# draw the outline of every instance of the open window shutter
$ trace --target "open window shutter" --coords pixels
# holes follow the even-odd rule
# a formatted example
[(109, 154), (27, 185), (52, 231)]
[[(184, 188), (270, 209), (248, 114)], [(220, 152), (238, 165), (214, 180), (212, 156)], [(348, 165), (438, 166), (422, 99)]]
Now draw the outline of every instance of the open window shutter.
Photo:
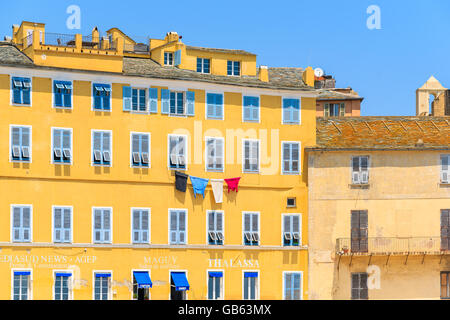
[(324, 117), (329, 117), (330, 115), (330, 107), (328, 103), (327, 102), (324, 106)]
[(59, 82), (55, 82), (54, 85), (54, 102), (55, 106), (60, 107), (64, 106), (63, 105), (63, 96), (62, 91), (64, 90), (57, 87), (61, 84)]
[(158, 111), (158, 89), (156, 88), (150, 88), (149, 91), (150, 110), (150, 113), (157, 113)]
[(352, 211), (351, 214), (351, 251), (354, 252), (359, 252), (360, 250), (360, 242), (359, 240), (360, 236), (359, 232), (360, 228), (359, 221), (360, 223), (360, 212), (358, 211)]
[(340, 115), (341, 117), (345, 116), (345, 103), (341, 103), (340, 106)]
[(186, 110), (187, 110), (186, 114), (189, 116), (194, 116), (195, 114), (195, 92), (191, 91), (187, 91), (186, 94)]
[(161, 89), (161, 113), (164, 114), (169, 114), (170, 102), (170, 90), (165, 89)]
[(181, 50), (179, 50), (174, 53), (174, 64), (175, 66), (179, 66), (181, 63)]
[(63, 90), (64, 106), (70, 108), (72, 105), (72, 90), (74, 89), (70, 89), (68, 88), (73, 88), (72, 84), (70, 82), (65, 85), (65, 89)]
[[(21, 88), (23, 87), (22, 82), (21, 80), (12, 78), (14, 79), (12, 80), (13, 94), (13, 103), (20, 104), (22, 103), (21, 94)], [(20, 82), (20, 87), (17, 85), (16, 87), (16, 83), (19, 84)]]
[(24, 86), (22, 90), (23, 99), (22, 103), (25, 104), (29, 104), (31, 103), (31, 85), (30, 86), (30, 87), (25, 87), (25, 83), (30, 84), (32, 83), (31, 82), (29, 79), (24, 79), (23, 82)]
[(127, 86), (124, 86), (123, 89), (123, 111), (131, 111), (132, 101), (132, 88)]
[(360, 232), (359, 230), (360, 236), (360, 251), (363, 252), (368, 252), (368, 212), (366, 211), (360, 211)]

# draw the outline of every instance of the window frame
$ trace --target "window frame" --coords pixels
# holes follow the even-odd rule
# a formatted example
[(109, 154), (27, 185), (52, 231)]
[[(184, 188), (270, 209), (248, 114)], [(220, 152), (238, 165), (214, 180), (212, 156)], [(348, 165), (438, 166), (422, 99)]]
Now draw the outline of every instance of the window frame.
[[(261, 98), (260, 94), (242, 94), (242, 122), (245, 123), (261, 123)], [(245, 116), (245, 108), (246, 110), (245, 102), (245, 98), (257, 98), (258, 100), (258, 118), (257, 120), (253, 119), (246, 119)], [(255, 107), (256, 106), (251, 106), (250, 110), (253, 111), (253, 110)]]
[[(302, 145), (301, 141), (281, 141), (281, 174), (284, 175), (289, 175), (298, 176), (302, 175)], [(284, 164), (284, 145), (287, 144), (297, 144), (299, 149), (298, 152), (299, 157), (298, 160), (298, 172), (292, 171), (285, 171)], [(290, 163), (290, 167), (292, 167), (292, 163), (293, 159), (292, 160), (292, 155), (291, 153), (291, 158), (289, 162)]]
[(55, 289), (56, 283), (56, 274), (59, 273), (63, 273), (70, 274), (68, 284), (68, 297), (67, 301), (72, 301), (73, 299), (73, 278), (74, 274), (72, 270), (68, 269), (64, 270), (53, 270), (53, 282), (52, 291), (53, 295), (52, 297), (54, 301), (64, 301), (63, 299), (57, 300), (56, 299), (56, 287)]
[[(240, 77), (242, 73), (242, 61), (238, 60), (227, 60), (227, 76)], [(239, 74), (234, 74), (236, 73), (235, 70), (236, 67), (235, 64), (238, 63), (239, 69)], [(228, 66), (230, 63), (231, 61), (231, 74), (229, 73)]]
[[(57, 244), (72, 244), (73, 242), (73, 206), (68, 206), (52, 205), (52, 243)], [(55, 209), (70, 209), (70, 240), (69, 242), (63, 241), (56, 242), (54, 237), (55, 235)], [(62, 218), (62, 224), (63, 222), (63, 216)]]
[[(98, 112), (112, 112), (112, 83), (110, 82), (97, 83), (91, 82), (91, 111)], [(109, 109), (104, 109), (102, 105), (102, 109), (95, 108), (95, 88), (96, 84), (98, 86), (109, 86), (110, 93), (109, 94)]]
[[(113, 207), (92, 207), (91, 219), (91, 233), (92, 241), (91, 239), (93, 245), (112, 245), (113, 243)], [(100, 240), (98, 243), (95, 239), (95, 231), (96, 233), (95, 224), (95, 210), (100, 210), (104, 211), (105, 210), (109, 210), (110, 212), (110, 226), (109, 230), (110, 236), (110, 241)], [(102, 233), (104, 229), (102, 227)]]
[[(212, 91), (206, 91), (205, 94), (205, 120), (225, 120), (225, 94), (224, 92)], [(215, 116), (209, 116), (208, 113), (208, 95), (221, 95), (222, 97), (222, 115), (221, 117)], [(214, 110), (214, 114), (217, 114), (217, 110), (216, 109), (218, 105), (216, 104), (214, 104), (215, 108)]]
[[(33, 98), (33, 77), (31, 76), (26, 76), (28, 75), (22, 76), (10, 75), (10, 104), (11, 106), (28, 107), (32, 107), (33, 101), (32, 96)], [(25, 80), (29, 80), (30, 86), (29, 91), (30, 89), (30, 102), (29, 104), (19, 103), (14, 102), (14, 92), (13, 83), (15, 79), (21, 81)], [(23, 89), (21, 89), (21, 100), (23, 103)]]
[[(361, 285), (361, 275), (365, 275), (367, 278), (368, 280), (368, 276), (369, 276), (367, 272), (351, 272), (350, 275), (350, 300), (369, 300), (369, 291), (368, 284), (366, 284), (367, 288), (362, 288)], [(353, 285), (353, 276), (358, 274), (359, 278), (358, 288), (354, 288)], [(367, 290), (367, 299), (361, 299), (361, 291), (363, 290)], [(358, 293), (358, 298), (353, 298), (353, 290), (359, 290)]]
[[(242, 300), (245, 301), (260, 300), (260, 270), (242, 270)], [(245, 299), (245, 292), (244, 288), (245, 284), (245, 274), (248, 273), (257, 273), (258, 275), (257, 280), (255, 283), (256, 286), (255, 291), (255, 299)]]
[[(150, 169), (151, 167), (151, 133), (149, 132), (139, 132), (131, 131), (130, 134), (130, 168), (135, 168)], [(145, 152), (140, 151), (140, 164), (138, 165), (134, 164), (133, 155), (133, 135), (141, 135), (139, 136), (147, 135), (148, 137), (148, 161), (149, 161), (148, 165), (143, 165), (142, 156)], [(142, 144), (142, 139), (140, 139), (140, 143)], [(140, 150), (142, 146), (140, 144)]]
[[(285, 248), (288, 247), (295, 248), (302, 247), (303, 245), (303, 231), (302, 233), (303, 221), (302, 222), (303, 215), (300, 213), (284, 213), (280, 216), (282, 217), (281, 224), (281, 246)], [(297, 216), (299, 219), (299, 228), (298, 232), (299, 236), (298, 245), (293, 244), (293, 240), (290, 241), (290, 244), (288, 245), (285, 244), (285, 233), (291, 233), (291, 235), (292, 239), (293, 239), (294, 233), (296, 233), (296, 231), (290, 232), (285, 231), (285, 226), (284, 222), (285, 217), (289, 217), (287, 216), (291, 217), (291, 224), (292, 222), (292, 217)], [(293, 226), (291, 226), (291, 229), (293, 229)]]
[[(32, 144), (33, 141), (32, 136), (32, 126), (30, 125), (19, 125), (11, 124), (9, 125), (10, 131), (9, 129), (10, 134), (9, 139), (9, 162), (16, 163), (32, 163), (32, 153), (33, 149)], [(13, 143), (13, 128), (21, 128), (21, 136), (22, 134), (22, 128), (28, 128), (29, 130), (29, 156), (30, 154), (29, 160), (14, 160), (13, 157), (12, 153)], [(19, 158), (23, 159), (23, 155)], [(22, 155), (22, 149), (20, 151)], [(23, 148), (22, 144), (21, 148)]]
[[(243, 211), (242, 214), (242, 224), (241, 226), (242, 246), (247, 247), (260, 247), (261, 245), (261, 216), (260, 212), (254, 211)], [(250, 223), (250, 229), (253, 231), (247, 231), (247, 233), (251, 233), (252, 235), (257, 232), (258, 238), (257, 244), (246, 244), (245, 241), (245, 232), (246, 234), (245, 227), (245, 215), (247, 215), (248, 214), (252, 216)], [(253, 219), (253, 215), (255, 215), (255, 213), (258, 217), (258, 225), (257, 229), (258, 231), (256, 232), (252, 230)], [(252, 236), (252, 243), (255, 242)]]
[[(370, 184), (370, 169), (372, 164), (371, 157), (370, 155), (352, 155), (350, 159), (350, 177), (351, 185), (366, 185)], [(361, 159), (363, 158), (366, 157), (367, 159), (367, 182), (361, 182), (362, 180), (362, 172), (364, 172), (360, 169), (362, 168), (361, 163)], [(353, 174), (357, 171), (353, 171), (353, 162), (354, 158), (359, 158), (359, 162), (358, 166), (359, 166), (358, 176), (359, 182), (355, 182), (353, 178)]]
[[(168, 244), (171, 246), (183, 246), (188, 245), (188, 209), (180, 208), (169, 208), (168, 211)], [(176, 243), (172, 243), (171, 240), (171, 215), (172, 211), (176, 211), (179, 212), (183, 211), (185, 214), (185, 239), (184, 243), (178, 243), (178, 239)], [(178, 225), (177, 232), (179, 232), (179, 225), (177, 224)], [(177, 215), (177, 219), (179, 220), (179, 215)]]
[[(96, 167), (113, 167), (113, 131), (111, 130), (107, 130), (91, 129), (91, 166)], [(94, 133), (96, 132), (109, 133), (110, 135), (110, 151), (109, 149), (111, 160), (109, 164), (104, 164), (104, 154), (105, 150), (101, 149), (102, 155), (102, 159), (101, 163), (95, 163), (94, 154)], [(103, 139), (103, 134), (102, 136), (102, 141)]]
[[(175, 58), (174, 56), (175, 52), (168, 51), (164, 51), (163, 56), (164, 61), (164, 66), (171, 66), (173, 67), (175, 63), (174, 58)], [(166, 53), (167, 55), (167, 60), (166, 58)], [(171, 59), (168, 58), (171, 56)], [(169, 62), (171, 61), (172, 63)], [(166, 62), (167, 61), (167, 64)]]
[[(130, 86), (131, 90), (131, 103), (130, 110), (129, 112), (133, 114), (149, 114), (150, 112), (150, 105), (149, 88), (136, 86)], [(141, 98), (140, 94), (141, 90), (144, 90), (145, 107), (145, 111), (139, 110), (140, 106), (140, 98)], [(133, 90), (137, 90), (138, 93), (137, 98), (137, 110), (134, 110), (133, 103)]]
[[(439, 159), (439, 168), (440, 176), (439, 180), (441, 184), (450, 184), (450, 154), (440, 154)], [(443, 175), (444, 171), (443, 169), (444, 165), (443, 164), (443, 159), (446, 158), (447, 158), (447, 165), (448, 169), (446, 170), (445, 170), (447, 174), (447, 179), (445, 182), (443, 179)]]
[[(225, 214), (224, 210), (207, 210), (206, 213), (206, 244), (209, 246), (225, 246), (225, 239), (226, 241), (225, 234)], [(222, 231), (223, 239), (221, 244), (216, 244), (218, 243), (211, 244), (210, 242), (210, 238), (209, 231), (210, 233), (209, 226), (209, 215), (212, 213), (217, 213), (215, 212), (223, 214), (222, 215)], [(215, 223), (217, 220), (217, 218), (215, 218)], [(218, 231), (214, 231), (212, 232), (216, 232)], [(216, 242), (219, 240), (215, 240)], [(214, 224), (217, 225), (217, 223)]]
[[(29, 204), (11, 204), (10, 207), (10, 242), (13, 243), (24, 243), (29, 244), (33, 243), (33, 205)], [(29, 241), (17, 240), (14, 239), (14, 208), (17, 208), (15, 207), (21, 208), (23, 211), (23, 208), (29, 208), (30, 210), (30, 219), (29, 236), (30, 240)], [(24, 228), (21, 225), (20, 228)], [(22, 211), (21, 214), (23, 214)]]
[[(71, 110), (73, 109), (74, 85), (72, 80), (60, 80), (52, 78), (52, 108), (62, 110)], [(62, 92), (62, 102), (63, 106), (56, 106), (56, 94), (57, 94), (55, 90), (56, 85), (58, 82), (64, 85), (67, 85), (63, 83), (70, 83), (71, 87), (70, 100), (70, 107), (66, 106), (65, 107), (64, 99), (64, 95)], [(66, 87), (64, 90), (68, 90)]]
[[(33, 300), (33, 295), (32, 297), (33, 292), (32, 288), (33, 278), (33, 269), (29, 268), (11, 268), (11, 295), (10, 300), (15, 301), (26, 301)], [(14, 299), (14, 273), (16, 272), (30, 272), (29, 278), (27, 284), (28, 284), (27, 293), (27, 300), (21, 300), (23, 299), (15, 300)]]
[[(225, 172), (225, 149), (226, 151), (225, 144), (225, 139), (226, 138), (222, 137), (205, 136), (205, 172), (218, 172), (222, 173)], [(208, 141), (210, 140), (221, 140), (222, 142), (222, 169), (220, 169), (208, 168), (208, 161), (209, 157), (208, 152)], [(217, 142), (215, 142), (214, 144), (215, 148), (217, 146)], [(213, 160), (217, 161), (217, 155)], [(216, 163), (214, 164), (217, 165)]]
[[(131, 230), (130, 243), (134, 245), (147, 245), (151, 244), (151, 208), (137, 207), (132, 207), (130, 210), (131, 214), (130, 215), (130, 222)], [(148, 229), (146, 230), (148, 233), (147, 240), (148, 238), (147, 242), (139, 241), (140, 242), (135, 242), (134, 237), (134, 224), (133, 226), (134, 218), (134, 214), (135, 210), (146, 211), (147, 211), (148, 215)], [(138, 231), (142, 232), (142, 228)], [(146, 271), (148, 270), (143, 270)]]
[[(247, 174), (260, 174), (261, 170), (260, 163), (261, 165), (261, 148), (260, 139), (248, 139), (244, 138), (241, 140), (242, 148), (242, 160), (241, 158), (242, 164), (241, 162), (242, 168), (242, 173)], [(245, 169), (245, 142), (250, 142), (249, 149), (249, 160), (250, 160), (251, 151), (252, 147), (251, 143), (256, 142), (257, 142), (258, 148), (258, 156), (257, 160), (258, 160), (257, 166), (257, 170)], [(250, 167), (251, 166), (250, 161), (249, 162)]]
[(96, 274), (100, 274), (104, 273), (106, 274), (110, 274), (109, 280), (108, 283), (108, 299), (105, 301), (112, 300), (112, 289), (113, 275), (113, 271), (111, 270), (93, 270), (92, 273), (93, 277), (92, 288), (92, 300), (97, 301), (102, 301), (102, 299), (96, 300), (95, 297), (95, 284)]
[[(188, 147), (188, 135), (182, 134), (168, 134), (167, 147), (167, 165), (169, 170), (173, 170), (186, 171), (188, 170), (188, 156), (189, 152)], [(184, 153), (185, 163), (184, 168), (178, 167), (173, 167), (171, 166), (171, 162), (170, 155), (171, 157), (170, 142), (170, 138), (173, 137), (183, 137), (184, 139), (185, 144), (184, 148), (185, 152)]]
[[(187, 94), (186, 96), (187, 90), (171, 89), (169, 89), (169, 111), (168, 115), (170, 116), (177, 117), (187, 117)], [(175, 94), (175, 100), (174, 98), (175, 104), (175, 111), (177, 111), (179, 106), (178, 105), (178, 99), (177, 95), (182, 93), (183, 97), (183, 101), (182, 103), (183, 109), (183, 113), (176, 113), (178, 112), (172, 113), (171, 111), (172, 107), (171, 102), (172, 100), (170, 95)]]
[[(197, 72), (203, 74), (211, 74), (211, 58), (197, 57)], [(207, 72), (205, 72), (205, 60), (208, 60), (209, 66), (209, 71)], [(201, 71), (198, 70), (199, 64), (199, 59), (201, 62)]]
[[(131, 277), (130, 277), (133, 288), (131, 291), (131, 296), (130, 300), (134, 301), (138, 301), (138, 300), (134, 298), (134, 272), (148, 272), (148, 274), (151, 280), (151, 269), (132, 269), (131, 272)], [(149, 288), (148, 291), (149, 301), (152, 300), (151, 297), (151, 291)]]
[[(57, 165), (73, 165), (74, 154), (73, 153), (73, 128), (52, 127), (51, 130), (51, 151), (50, 149), (51, 155), (51, 163)], [(55, 149), (54, 144), (54, 130), (59, 130), (70, 131), (70, 151), (71, 155), (70, 162), (58, 161), (55, 160), (54, 149)], [(61, 147), (62, 157), (63, 159), (64, 157), (64, 149), (66, 148)]]
[[(291, 301), (295, 301), (304, 300), (303, 297), (303, 286), (304, 282), (303, 275), (303, 271), (283, 271), (282, 274), (282, 279), (283, 283), (282, 288), (282, 293), (283, 295), (282, 300), (286, 300), (286, 275), (289, 274), (294, 275), (299, 274), (300, 276), (300, 284), (299, 291), (300, 289), (299, 295), (300, 299), (298, 300), (291, 299)], [(292, 291), (294, 291), (293, 288)]]
[[(211, 301), (218, 301), (225, 300), (225, 270), (223, 269), (207, 269), (206, 272), (206, 287), (207, 291), (206, 296), (206, 300)], [(221, 272), (222, 274), (221, 280), (220, 283), (220, 298), (216, 299), (210, 299), (209, 296), (209, 273), (211, 272)], [(214, 292), (215, 286), (214, 284), (213, 292)]]
[[(282, 96), (281, 99), (281, 105), (282, 121), (281, 125), (301, 125), (302, 123), (302, 114), (301, 116), (302, 110), (302, 97), (296, 96)], [(299, 119), (297, 120), (289, 120), (285, 119), (285, 112), (284, 114), (285, 108), (284, 106), (285, 100), (298, 100), (299, 104)], [(292, 110), (290, 113), (291, 113), (292, 116)]]

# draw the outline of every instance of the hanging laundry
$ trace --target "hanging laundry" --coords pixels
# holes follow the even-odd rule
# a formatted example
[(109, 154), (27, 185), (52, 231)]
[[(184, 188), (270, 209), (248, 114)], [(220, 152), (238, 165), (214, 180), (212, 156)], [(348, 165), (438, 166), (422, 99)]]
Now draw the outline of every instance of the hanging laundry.
[(187, 186), (187, 180), (189, 176), (183, 173), (176, 171), (175, 170), (175, 175), (176, 179), (175, 184), (177, 190), (182, 192), (186, 192)]
[(239, 177), (240, 178), (226, 179), (225, 180), (228, 186), (228, 192), (233, 191), (234, 191), (238, 192), (238, 185), (241, 178)]
[(211, 182), (213, 192), (216, 203), (223, 203), (223, 189), (224, 181), (221, 179), (212, 179)]
[(209, 180), (196, 177), (190, 176), (190, 178), (194, 191), (194, 197), (196, 197), (196, 194), (200, 194), (204, 196), (202, 197), (205, 197), (205, 190), (209, 182)]

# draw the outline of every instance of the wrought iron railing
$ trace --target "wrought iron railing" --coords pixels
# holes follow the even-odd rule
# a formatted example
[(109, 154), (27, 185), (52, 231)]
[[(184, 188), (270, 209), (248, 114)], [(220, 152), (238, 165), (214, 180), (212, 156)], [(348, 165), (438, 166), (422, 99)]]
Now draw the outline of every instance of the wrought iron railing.
[(46, 45), (64, 47), (75, 47), (75, 35), (67, 34), (49, 33), (45, 33), (41, 44)]
[(447, 249), (441, 249), (441, 237), (377, 237), (375, 238), (369, 238), (364, 241), (364, 245), (359, 245), (358, 240), (355, 240), (357, 245), (353, 245), (353, 251), (352, 248), (352, 239), (348, 238), (343, 238), (337, 239), (336, 246), (336, 254), (341, 255), (389, 255), (393, 254), (398, 255), (423, 254), (435, 254), (450, 253)]
[(149, 46), (145, 44), (140, 43), (136, 44), (129, 44), (125, 43), (124, 46), (124, 52), (137, 53), (148, 53), (149, 51)]

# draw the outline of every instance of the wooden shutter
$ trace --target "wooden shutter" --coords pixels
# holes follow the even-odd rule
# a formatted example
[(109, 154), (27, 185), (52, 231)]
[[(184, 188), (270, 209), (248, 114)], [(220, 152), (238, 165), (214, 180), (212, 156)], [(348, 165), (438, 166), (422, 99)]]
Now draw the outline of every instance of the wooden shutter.
[(169, 114), (170, 102), (170, 90), (164, 89), (162, 89), (161, 92), (161, 113), (164, 114)]
[(354, 252), (359, 252), (360, 250), (359, 232), (360, 226), (360, 212), (358, 211), (352, 211), (351, 214), (351, 251)]
[(123, 89), (123, 111), (131, 111), (132, 103), (132, 88), (127, 86), (124, 86)]
[(446, 251), (450, 249), (449, 243), (450, 239), (450, 210), (441, 210), (441, 250)]
[(174, 66), (179, 66), (181, 63), (181, 50), (177, 50), (174, 54)]
[(156, 88), (150, 88), (149, 91), (149, 97), (150, 113), (157, 113), (158, 111), (158, 89)]
[(441, 156), (441, 182), (444, 183), (449, 183), (450, 181), (450, 172), (449, 167), (450, 163), (450, 156), (446, 155), (442, 155), (444, 156)]
[(195, 114), (195, 92), (193, 91), (187, 91), (186, 94), (186, 114), (189, 116), (194, 116)]

